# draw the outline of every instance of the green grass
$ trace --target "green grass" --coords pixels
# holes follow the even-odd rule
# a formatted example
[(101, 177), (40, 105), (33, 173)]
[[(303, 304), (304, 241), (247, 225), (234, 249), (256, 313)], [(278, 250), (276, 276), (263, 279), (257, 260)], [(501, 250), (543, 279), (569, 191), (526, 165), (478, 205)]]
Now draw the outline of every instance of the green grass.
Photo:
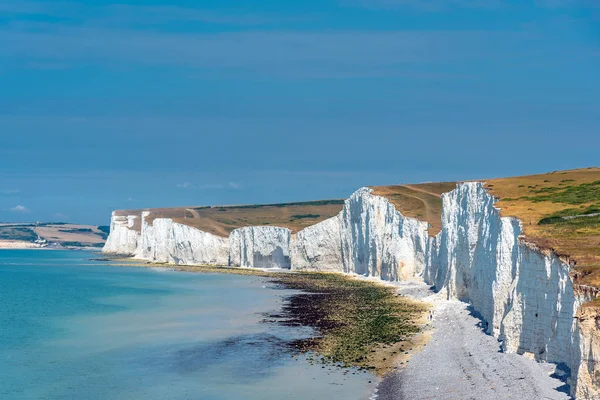
[[(380, 346), (387, 346), (404, 341), (419, 332), (420, 328), (416, 321), (416, 317), (427, 308), (422, 305), (396, 295), (393, 288), (351, 278), (340, 274), (302, 273), (300, 274), (286, 274), (275, 279), (289, 287), (313, 294), (308, 300), (298, 297), (290, 299), (288, 314), (297, 318), (304, 324), (313, 326), (322, 333), (322, 338), (316, 343), (309, 342), (309, 349), (316, 348), (329, 362), (376, 368), (369, 361), (369, 355)], [(297, 308), (299, 313), (294, 312)]]
[(318, 201), (298, 202), (287, 203), (267, 204), (246, 205), (234, 206), (228, 206), (225, 208), (232, 209), (251, 209), (267, 207), (279, 207), (302, 206), (312, 206), (335, 205), (339, 205), (344, 204), (344, 199), (336, 199), (334, 200), (324, 200)]
[(548, 217), (540, 220), (538, 224), (543, 225), (556, 225), (557, 227), (566, 228), (578, 229), (585, 228), (595, 228), (600, 229), (600, 215), (596, 215), (594, 216), (583, 216), (571, 219), (565, 219), (559, 216)]
[(69, 233), (94, 233), (94, 231), (90, 228), (73, 228), (69, 229), (61, 229), (57, 230), (60, 232)]
[(519, 199), (529, 200), (535, 203), (548, 201), (555, 203), (562, 203), (575, 205), (593, 202), (600, 200), (600, 181), (590, 182), (574, 186), (563, 187), (553, 186), (532, 190), (530, 191), (536, 195), (532, 196), (524, 196)]
[(320, 217), (320, 215), (318, 214), (294, 214), (296, 215), (291, 215), (291, 219), (315, 219)]
[(561, 210), (547, 217), (541, 219), (538, 223), (539, 225), (558, 224), (568, 224), (579, 225), (594, 224), (595, 216), (600, 213), (600, 203), (589, 206), (582, 206), (578, 208), (569, 208)]
[(38, 237), (36, 233), (32, 230), (33, 225), (27, 226), (11, 225), (13, 226), (6, 226), (0, 227), (0, 240), (4, 240), (23, 241), (31, 242), (35, 241)]
[(63, 246), (68, 247), (89, 247), (102, 248), (104, 245), (104, 243), (84, 243), (77, 241), (62, 241), (59, 243)]

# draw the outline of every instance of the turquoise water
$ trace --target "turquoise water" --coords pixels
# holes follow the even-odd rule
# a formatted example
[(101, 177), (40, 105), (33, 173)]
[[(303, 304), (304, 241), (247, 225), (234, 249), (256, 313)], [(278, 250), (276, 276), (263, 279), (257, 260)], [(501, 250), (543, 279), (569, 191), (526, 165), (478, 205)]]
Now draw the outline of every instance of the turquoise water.
[(310, 364), (301, 358), (292, 358), (285, 341), (311, 334), (307, 328), (291, 328), (263, 322), (265, 312), (276, 310), (286, 292), (272, 287), (259, 277), (185, 273), (158, 269), (114, 267), (90, 259), (94, 254), (81, 252), (22, 250), (1, 250), (0, 255), (0, 399), (200, 399), (213, 400), (236, 399), (326, 399), (331, 398), (366, 399), (372, 391), (371, 376)]

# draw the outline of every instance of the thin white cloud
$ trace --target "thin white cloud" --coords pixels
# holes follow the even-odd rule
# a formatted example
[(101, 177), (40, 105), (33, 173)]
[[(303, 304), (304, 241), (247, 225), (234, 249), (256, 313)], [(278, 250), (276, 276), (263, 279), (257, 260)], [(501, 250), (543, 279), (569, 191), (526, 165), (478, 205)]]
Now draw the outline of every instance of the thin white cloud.
[(495, 9), (509, 7), (511, 6), (504, 0), (339, 0), (342, 5), (359, 7), (388, 9), (395, 8), (410, 8), (426, 12), (438, 12), (453, 8), (474, 9)]
[[(114, 5), (100, 7), (106, 12), (94, 13), (81, 4), (67, 3), (57, 6), (50, 2), (19, 2), (0, 0), (0, 10), (15, 7), (15, 11), (40, 10), (31, 13), (75, 13), (79, 24), (47, 23), (26, 19), (0, 27), (0, 58), (17, 60), (21, 68), (69, 68), (100, 63), (104, 66), (121, 68), (125, 65), (165, 65), (185, 68), (192, 77), (205, 77), (217, 72), (223, 76), (337, 78), (408, 76), (410, 72), (437, 69), (444, 71), (456, 70), (456, 65), (481, 62), (490, 63), (520, 60), (525, 57), (542, 61), (536, 52), (552, 52), (551, 56), (558, 56), (545, 46), (542, 37), (535, 39), (535, 32), (512, 30), (503, 32), (487, 30), (471, 31), (468, 26), (461, 30), (439, 31), (430, 30), (366, 31), (356, 30), (321, 31), (289, 30), (279, 26), (275, 29), (214, 32), (162, 32), (158, 29), (147, 29), (148, 26), (160, 26), (159, 17), (165, 22), (183, 19), (221, 18), (246, 19), (243, 23), (257, 24), (261, 20), (244, 13), (222, 16), (211, 15), (216, 12), (191, 8)], [(354, 7), (407, 8), (438, 12), (451, 8), (496, 9), (518, 7), (518, 1), (492, 0), (338, 0), (341, 4)], [(557, 7), (563, 4), (572, 4), (571, 0), (535, 0), (540, 7)], [(587, 7), (598, 0), (576, 0), (578, 6)], [(106, 22), (105, 18), (117, 18), (117, 22)], [(561, 57), (571, 57), (561, 48)]]
[(54, 220), (57, 220), (54, 222), (61, 222), (68, 219), (69, 217), (66, 215), (62, 213), (55, 213), (51, 215)]
[(184, 21), (208, 23), (222, 25), (247, 26), (256, 26), (274, 23), (280, 24), (287, 22), (307, 21), (313, 19), (310, 16), (244, 12), (227, 12), (216, 10), (212, 10), (172, 6), (137, 6), (120, 4), (122, 5), (110, 5), (106, 7), (111, 13), (114, 16), (106, 22), (121, 22), (128, 23), (132, 22), (141, 23), (162, 23), (174, 21)]
[[(509, 2), (505, 0), (339, 0), (339, 3), (343, 6), (383, 9), (413, 9), (425, 12), (439, 12), (451, 9), (473, 9), (486, 10), (515, 9), (524, 5), (517, 1), (513, 2)], [(587, 8), (596, 8), (600, 6), (600, 2), (596, 0), (534, 0), (534, 5), (541, 8), (566, 8), (570, 7)]]
[(189, 182), (184, 182), (176, 185), (176, 187), (183, 189), (198, 190), (208, 190), (231, 189), (239, 189), (240, 185), (235, 182), (231, 181), (227, 183), (201, 184), (197, 185)]
[(600, 8), (600, 3), (596, 0), (535, 0), (535, 5), (539, 7), (550, 8), (554, 9), (574, 7), (579, 8), (585, 8), (589, 9)]
[(402, 75), (408, 67), (423, 63), (433, 66), (450, 62), (462, 63), (479, 60), (504, 60), (512, 48), (508, 44), (526, 40), (522, 32), (445, 31), (408, 32), (404, 31), (369, 32), (365, 31), (317, 32), (256, 31), (200, 34), (192, 33), (165, 33), (144, 31), (80, 27), (56, 27), (42, 30), (35, 26), (27, 26), (16, 29), (0, 29), (0, 41), (7, 44), (0, 47), (0, 57), (15, 58), (26, 56), (30, 62), (77, 65), (101, 62), (116, 66), (121, 64), (185, 66), (209, 73), (218, 69), (223, 74), (241, 75), (298, 76), (320, 77)]
[(21, 15), (45, 15), (55, 17), (85, 20), (87, 26), (127, 26), (133, 24), (155, 24), (181, 21), (207, 23), (219, 25), (244, 26), (257, 26), (275, 23), (279, 24), (287, 22), (307, 21), (315, 19), (310, 15), (295, 15), (276, 13), (260, 13), (241, 10), (236, 12), (213, 9), (205, 9), (194, 7), (137, 5), (123, 4), (91, 5), (83, 5), (79, 3), (70, 2), (6, 1), (0, 0), (0, 12)]
[(3, 190), (0, 190), (0, 194), (7, 195), (12, 195), (20, 193), (20, 190), (18, 189), (7, 189)]
[(20, 213), (26, 213), (31, 211), (26, 207), (22, 205), (18, 205), (10, 209), (11, 212)]

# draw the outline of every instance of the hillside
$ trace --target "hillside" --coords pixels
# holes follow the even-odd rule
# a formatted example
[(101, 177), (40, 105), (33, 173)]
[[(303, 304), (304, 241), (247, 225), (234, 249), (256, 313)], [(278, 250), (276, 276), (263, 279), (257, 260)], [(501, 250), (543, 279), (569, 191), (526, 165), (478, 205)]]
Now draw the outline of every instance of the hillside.
[(17, 248), (26, 247), (40, 247), (41, 242), (37, 239), (45, 240), (49, 244), (58, 244), (65, 247), (102, 247), (108, 235), (108, 227), (103, 227), (84, 225), (60, 223), (44, 223), (32, 224), (24, 223), (20, 224), (8, 223), (0, 224), (0, 247), (13, 247)]
[(430, 226), (429, 233), (432, 237), (441, 231), (441, 217), (442, 205), (441, 194), (452, 191), (456, 186), (456, 182), (442, 182), (438, 183), (430, 183), (401, 185), (379, 186), (372, 187), (374, 195), (385, 197), (405, 216), (419, 219), (428, 222)]
[[(131, 215), (140, 215), (142, 211), (150, 212), (146, 220), (150, 225), (156, 218), (170, 218), (174, 221), (222, 237), (226, 237), (235, 229), (247, 226), (277, 226), (287, 228), (295, 232), (334, 216), (342, 210), (344, 200), (324, 200), (320, 201), (258, 205), (217, 206), (167, 208), (163, 208), (143, 210), (125, 210), (117, 211), (116, 215), (126, 216)], [(140, 230), (140, 221), (137, 219), (133, 229)]]
[(552, 249), (559, 255), (569, 257), (576, 265), (575, 272), (578, 283), (596, 286), (600, 286), (600, 168), (588, 168), (565, 171), (559, 171), (543, 174), (487, 180), (486, 188), (499, 200), (496, 206), (501, 209), (501, 215), (517, 217), (522, 220), (526, 240), (542, 248)]

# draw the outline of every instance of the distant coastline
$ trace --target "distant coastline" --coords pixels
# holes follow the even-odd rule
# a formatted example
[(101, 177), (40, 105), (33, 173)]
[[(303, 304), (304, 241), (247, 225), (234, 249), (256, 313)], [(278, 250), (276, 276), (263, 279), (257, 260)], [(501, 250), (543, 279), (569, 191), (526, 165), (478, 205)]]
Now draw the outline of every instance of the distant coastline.
[(33, 223), (0, 223), (0, 249), (94, 249), (99, 250), (103, 247), (109, 232), (109, 226), (101, 226), (85, 225), (65, 223), (52, 223), (37, 222)]
[(44, 249), (46, 248), (36, 243), (29, 242), (23, 241), (1, 240), (0, 241), (0, 250), (3, 249)]

